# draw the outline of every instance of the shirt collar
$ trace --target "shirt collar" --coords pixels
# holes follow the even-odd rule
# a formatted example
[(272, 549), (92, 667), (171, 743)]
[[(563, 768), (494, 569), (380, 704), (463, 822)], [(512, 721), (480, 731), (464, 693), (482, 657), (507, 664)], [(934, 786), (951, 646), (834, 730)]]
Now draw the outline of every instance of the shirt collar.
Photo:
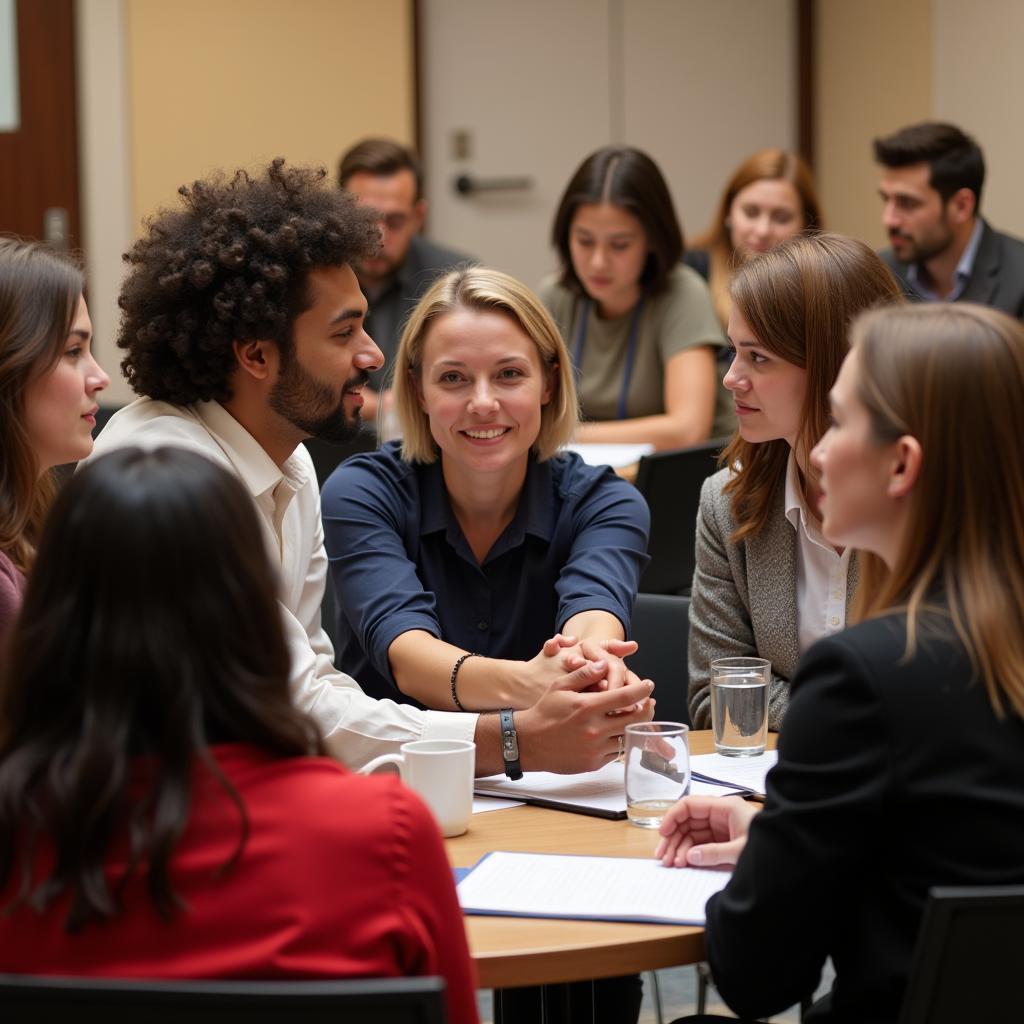
[(785, 512), (786, 518), (798, 533), (801, 524), (806, 531), (807, 523), (807, 511), (802, 492), (794, 453), (791, 448), (787, 463), (784, 494)]
[[(513, 520), (506, 532), (509, 547), (521, 543), (524, 534), (528, 533), (549, 542), (553, 533), (554, 496), (552, 492), (550, 460), (542, 463), (530, 454), (524, 484)], [(450, 504), (444, 482), (440, 457), (433, 463), (423, 466), (420, 473), (421, 509), (420, 535), (446, 530), (456, 522)]]
[(242, 481), (254, 498), (271, 494), (281, 481), (285, 480), (290, 490), (297, 491), (309, 481), (309, 471), (303, 460), (292, 454), (280, 468), (250, 433), (219, 403), (213, 401), (196, 403), (195, 412), (225, 452)]
[[(979, 217), (955, 270), (955, 282), (952, 290), (944, 301), (956, 301), (962, 294), (972, 274), (984, 227), (983, 220)], [(920, 264), (914, 263), (908, 266), (907, 277), (913, 287), (922, 297), (934, 301), (938, 299), (937, 294), (922, 281)]]

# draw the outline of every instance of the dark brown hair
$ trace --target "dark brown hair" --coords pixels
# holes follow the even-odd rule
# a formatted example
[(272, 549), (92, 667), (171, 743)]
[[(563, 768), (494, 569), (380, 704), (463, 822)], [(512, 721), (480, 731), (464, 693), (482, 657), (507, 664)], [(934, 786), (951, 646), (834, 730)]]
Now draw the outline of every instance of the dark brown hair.
[(179, 189), (183, 207), (163, 211), (147, 223), (147, 234), (123, 257), (131, 268), (118, 299), (123, 312), (118, 345), (128, 353), (121, 365), (130, 385), (142, 395), (181, 406), (208, 400), (224, 401), (231, 397), (230, 380), (237, 364), (232, 342), (256, 339), (274, 341), (286, 355), (291, 350), (293, 321), (313, 303), (308, 277), (312, 270), (354, 264), (377, 250), (381, 238), (375, 212), (358, 206), (350, 195), (325, 186), (325, 169), (287, 168), (278, 157), (258, 180), (239, 170), (229, 180), (219, 176)]
[[(790, 238), (770, 251), (753, 257), (735, 272), (731, 289), (734, 306), (760, 345), (790, 364), (806, 369), (806, 391), (800, 416), (798, 444), (806, 456), (825, 432), (829, 421), (829, 394), (849, 347), (848, 332), (853, 316), (876, 305), (902, 301), (901, 289), (881, 259), (863, 242), (841, 235), (828, 233)], [(736, 432), (720, 459), (736, 471), (724, 489), (729, 493), (737, 527), (731, 539), (736, 542), (761, 530), (771, 515), (774, 495), (784, 479), (790, 448), (785, 438), (755, 444), (746, 441)]]
[(937, 122), (924, 122), (906, 127), (888, 136), (875, 139), (873, 144), (876, 161), (885, 167), (898, 168), (927, 162), (930, 173), (930, 184), (946, 203), (961, 188), (969, 188), (975, 194), (975, 213), (979, 207), (985, 176), (984, 155), (975, 140), (952, 124)]
[(345, 189), (350, 178), (357, 173), (366, 173), (377, 176), (391, 176), (402, 170), (411, 170), (415, 181), (415, 200), (422, 198), (423, 178), (421, 164), (412, 150), (392, 140), (384, 138), (368, 138), (356, 144), (343, 155), (338, 166), (337, 179), (340, 188)]
[(643, 227), (649, 252), (639, 283), (645, 294), (655, 294), (667, 286), (668, 276), (682, 258), (684, 244), (682, 232), (666, 182), (654, 161), (645, 153), (635, 148), (608, 146), (597, 151), (584, 160), (571, 179), (560, 201), (553, 224), (552, 239), (562, 263), (561, 284), (578, 294), (585, 293), (573, 267), (569, 241), (573, 219), (578, 208), (586, 204), (610, 203), (625, 210), (638, 219)]
[(54, 368), (64, 349), (84, 286), (83, 273), (73, 261), (36, 243), (0, 237), (0, 547), (23, 572), (30, 567), (43, 521), (56, 489), (49, 473), (41, 477), (39, 465), (25, 428), (25, 395), (28, 385)]
[[(220, 779), (239, 811), (239, 845), (228, 866), (242, 854), (247, 832), (244, 804), (219, 770), (208, 746), (215, 742), (245, 742), (286, 758), (323, 749), (315, 724), (292, 705), (289, 689), (289, 653), (284, 638), (275, 580), (251, 497), (233, 475), (200, 454), (170, 447), (147, 452), (129, 447), (98, 458), (73, 477), (53, 504), (5, 663), (0, 668), (0, 891), (14, 876), (14, 905), (27, 902), (41, 912), (64, 893), (69, 897), (68, 930), (118, 915), (123, 884), (145, 864), (148, 890), (157, 912), (167, 919), (183, 907), (171, 882), (170, 862), (188, 821), (192, 775), (200, 763)], [(112, 843), (127, 834), (130, 848), (127, 866), (111, 883), (104, 869)], [(32, 854), (42, 838), (55, 848), (49, 877), (34, 877)], [(148, 756), (154, 766), (138, 799), (132, 796), (133, 758)]]

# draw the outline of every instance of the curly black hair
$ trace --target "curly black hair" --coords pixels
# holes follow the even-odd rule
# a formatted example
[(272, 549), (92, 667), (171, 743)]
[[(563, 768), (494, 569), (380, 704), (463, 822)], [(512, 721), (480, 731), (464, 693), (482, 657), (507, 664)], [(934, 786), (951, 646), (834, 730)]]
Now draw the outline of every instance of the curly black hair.
[(307, 285), (311, 270), (355, 263), (377, 251), (381, 240), (375, 212), (358, 206), (351, 196), (325, 185), (325, 168), (285, 167), (285, 160), (277, 157), (257, 180), (241, 169), (229, 179), (221, 175), (179, 189), (185, 209), (164, 210), (147, 222), (147, 233), (123, 257), (131, 268), (118, 300), (123, 313), (117, 345), (128, 352), (121, 365), (132, 388), (141, 395), (179, 405), (231, 398), (230, 377), (236, 365), (232, 344), (234, 340), (267, 339), (290, 351), (294, 319), (312, 305)]

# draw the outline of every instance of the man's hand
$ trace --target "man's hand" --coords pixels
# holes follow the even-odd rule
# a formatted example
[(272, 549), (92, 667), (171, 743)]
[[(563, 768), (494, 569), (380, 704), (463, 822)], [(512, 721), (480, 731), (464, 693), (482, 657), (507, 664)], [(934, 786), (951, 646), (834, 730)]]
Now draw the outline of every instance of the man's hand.
[(622, 686), (594, 691), (595, 685), (608, 679), (609, 660), (601, 659), (586, 664), (556, 681), (532, 707), (515, 714), (521, 761), (524, 770), (570, 774), (594, 770), (614, 759), (619, 754), (619, 740), (626, 725), (652, 720), (654, 710), (653, 701), (648, 700), (654, 685), (628, 672)]
[(691, 796), (683, 798), (667, 812), (659, 829), (662, 838), (654, 854), (666, 867), (734, 865), (746, 843), (750, 823), (761, 808), (738, 797), (714, 797)]

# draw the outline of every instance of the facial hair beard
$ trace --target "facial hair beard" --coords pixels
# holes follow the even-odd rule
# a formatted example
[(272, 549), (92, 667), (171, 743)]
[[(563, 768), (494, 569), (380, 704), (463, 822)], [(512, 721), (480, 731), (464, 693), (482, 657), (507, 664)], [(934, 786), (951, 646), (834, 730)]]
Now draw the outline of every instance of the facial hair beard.
[(334, 388), (317, 380), (300, 365), (292, 349), (282, 356), (281, 373), (270, 394), (269, 401), (271, 408), (308, 436), (336, 444), (344, 443), (357, 436), (362, 426), (358, 409), (351, 418), (347, 416), (344, 405), (344, 395), (353, 388), (368, 383), (368, 374), (361, 370), (345, 384), (340, 398), (336, 399)]

